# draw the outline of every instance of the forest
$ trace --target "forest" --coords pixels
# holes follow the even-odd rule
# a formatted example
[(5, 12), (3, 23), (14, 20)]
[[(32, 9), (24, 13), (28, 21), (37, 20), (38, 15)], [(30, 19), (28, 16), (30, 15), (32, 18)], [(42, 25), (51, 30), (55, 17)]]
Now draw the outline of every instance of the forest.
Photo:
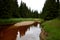
[(36, 11), (31, 10), (33, 11), (30, 10), (32, 9), (27, 9), (29, 8), (25, 5), (27, 4), (21, 1), (21, 3), (20, 7), (18, 7), (18, 3), (17, 0), (7, 0), (3, 1), (5, 0), (0, 0), (0, 18), (4, 19), (8, 18), (6, 19), (13, 18), (41, 18), (45, 20), (51, 20), (49, 19), (59, 18), (60, 16), (60, 5), (59, 0), (57, 0), (57, 2), (54, 0), (46, 0), (46, 1), (42, 10), (42, 12), (38, 13), (37, 9)]
[(1, 5), (0, 3), (1, 7), (0, 5), (0, 18), (4, 18), (2, 19), (9, 18), (38, 18), (39, 16), (37, 15), (39, 15), (37, 11), (34, 11), (34, 12), (29, 9), (28, 8), (25, 3), (21, 1), (21, 3), (20, 7), (18, 7), (17, 0), (13, 1), (14, 0), (8, 0), (10, 1), (7, 0), (3, 1), (5, 0), (0, 0)]

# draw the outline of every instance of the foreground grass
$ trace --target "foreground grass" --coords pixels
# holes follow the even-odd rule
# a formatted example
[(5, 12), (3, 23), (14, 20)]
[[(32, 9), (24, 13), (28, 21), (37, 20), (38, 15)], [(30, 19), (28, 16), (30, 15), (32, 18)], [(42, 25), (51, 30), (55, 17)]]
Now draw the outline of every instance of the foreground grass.
[(33, 21), (37, 19), (39, 19), (40, 22), (44, 21), (43, 20), (39, 18), (13, 18), (9, 19), (0, 19), (0, 25), (6, 24), (10, 24), (19, 22), (24, 21)]
[(43, 25), (46, 32), (48, 32), (48, 37), (47, 35), (46, 40), (60, 40), (60, 20), (58, 19), (53, 19), (55, 20), (51, 20), (46, 22), (41, 25)]

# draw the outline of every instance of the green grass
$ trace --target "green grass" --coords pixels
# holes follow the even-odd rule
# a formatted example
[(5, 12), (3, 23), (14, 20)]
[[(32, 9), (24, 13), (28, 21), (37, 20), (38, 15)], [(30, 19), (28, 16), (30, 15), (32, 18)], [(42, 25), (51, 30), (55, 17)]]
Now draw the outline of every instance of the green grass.
[(7, 24), (15, 23), (23, 21), (34, 21), (35, 19), (39, 19), (39, 21), (44, 21), (42, 19), (38, 18), (12, 18), (10, 19), (0, 19), (0, 25)]
[(43, 25), (46, 32), (48, 32), (48, 37), (47, 35), (46, 40), (60, 40), (60, 20), (59, 19), (55, 19), (53, 20), (47, 21), (42, 24)]

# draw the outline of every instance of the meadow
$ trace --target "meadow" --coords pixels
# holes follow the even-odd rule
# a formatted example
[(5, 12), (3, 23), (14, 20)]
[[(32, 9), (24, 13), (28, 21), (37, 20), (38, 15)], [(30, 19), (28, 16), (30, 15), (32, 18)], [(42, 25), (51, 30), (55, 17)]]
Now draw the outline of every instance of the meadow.
[(47, 33), (46, 40), (60, 40), (60, 19), (56, 19), (58, 18), (54, 19), (49, 21), (47, 21), (42, 24), (43, 26), (43, 27), (48, 34)]
[(24, 21), (33, 21), (37, 20), (41, 22), (43, 21), (43, 19), (37, 18), (12, 18), (8, 19), (0, 19), (0, 25), (7, 24), (11, 24)]

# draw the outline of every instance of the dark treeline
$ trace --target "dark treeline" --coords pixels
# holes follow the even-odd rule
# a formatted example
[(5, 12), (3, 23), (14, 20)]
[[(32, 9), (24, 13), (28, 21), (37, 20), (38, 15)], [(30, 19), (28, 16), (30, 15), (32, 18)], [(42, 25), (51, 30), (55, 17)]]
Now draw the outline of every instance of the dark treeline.
[(25, 18), (38, 18), (39, 16), (37, 15), (39, 15), (38, 11), (34, 11), (34, 12), (30, 10), (32, 9), (28, 9), (28, 8), (24, 2), (21, 2), (21, 4), (19, 8), (19, 13), (20, 17)]
[(39, 16), (38, 11), (34, 11), (34, 12), (29, 9), (28, 8), (25, 3), (21, 1), (21, 4), (19, 8), (18, 5), (17, 0), (0, 0), (0, 18), (38, 18), (38, 14)]
[(17, 0), (0, 0), (0, 18), (10, 18), (15, 17), (18, 13), (17, 14), (18, 10)]
[(57, 0), (57, 3), (56, 0), (46, 0), (46, 1), (43, 8), (42, 12), (40, 16), (42, 18), (45, 20), (50, 20), (56, 18), (60, 18), (59, 15), (60, 17), (60, 5), (59, 0)]
[(28, 9), (28, 8), (25, 3), (21, 1), (21, 4), (19, 8), (18, 5), (17, 0), (0, 0), (0, 18), (43, 18), (45, 20), (50, 20), (56, 18), (60, 18), (60, 4), (59, 0), (57, 0), (57, 3), (56, 0), (46, 0), (46, 1), (43, 8), (42, 12), (39, 14), (38, 11), (31, 11), (31, 9)]

